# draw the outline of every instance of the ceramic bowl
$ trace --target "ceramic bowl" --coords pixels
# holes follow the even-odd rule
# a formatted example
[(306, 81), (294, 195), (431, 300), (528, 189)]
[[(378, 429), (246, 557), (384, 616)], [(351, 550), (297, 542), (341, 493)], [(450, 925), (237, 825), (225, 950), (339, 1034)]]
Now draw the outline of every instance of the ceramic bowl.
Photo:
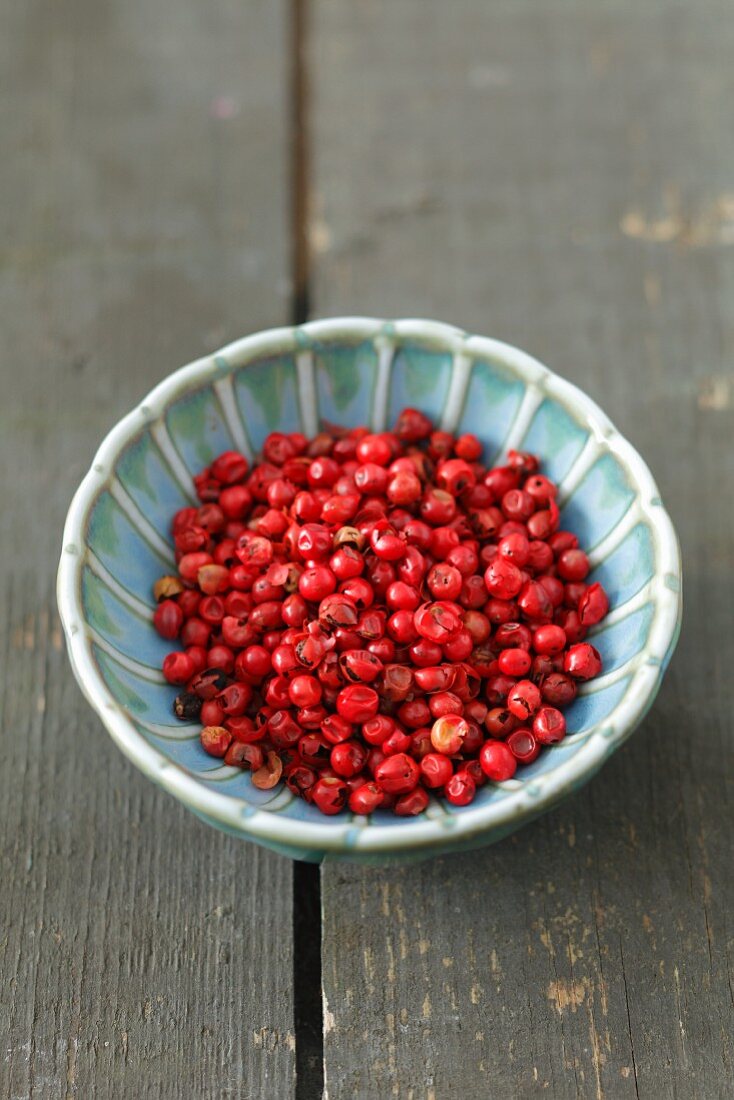
[[(296, 858), (318, 861), (326, 855), (360, 860), (409, 859), (492, 843), (551, 807), (585, 783), (636, 728), (652, 703), (677, 639), (681, 610), (681, 562), (675, 533), (646, 464), (588, 396), (518, 349), (431, 321), (346, 318), (268, 331), (238, 341), (173, 373), (109, 433), (76, 494), (66, 522), (58, 582), (58, 599), (73, 670), (86, 696), (121, 750), (151, 779), (212, 825)], [(316, 432), (321, 419), (348, 425), (367, 423), (377, 430), (390, 426), (403, 406), (418, 406), (446, 430), (474, 432), (483, 442), (488, 463), (517, 446), (539, 454), (545, 472), (559, 483), (563, 526), (576, 531), (611, 599), (611, 612), (591, 638), (604, 658), (603, 676), (582, 688), (567, 716), (569, 735), (509, 781), (485, 786), (470, 807), (457, 808), (435, 799), (420, 818), (401, 819), (382, 811), (367, 818), (345, 813), (329, 819), (282, 787), (264, 793), (253, 788), (248, 774), (205, 755), (194, 727), (179, 724), (170, 711), (175, 692), (158, 671), (169, 646), (151, 626), (151, 583), (174, 564), (168, 526), (174, 510), (193, 501), (191, 475), (222, 450), (234, 447), (253, 457), (270, 430)]]

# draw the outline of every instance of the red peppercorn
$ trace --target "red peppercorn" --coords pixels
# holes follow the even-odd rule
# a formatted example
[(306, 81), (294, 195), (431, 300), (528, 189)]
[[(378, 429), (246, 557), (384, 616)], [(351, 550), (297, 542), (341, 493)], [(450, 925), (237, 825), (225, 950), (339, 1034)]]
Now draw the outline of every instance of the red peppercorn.
[(462, 662), (467, 660), (473, 652), (474, 646), (474, 641), (469, 631), (463, 628), (456, 635), (443, 644), (443, 654), (446, 659), (452, 662)]
[(524, 624), (516, 622), (498, 624), (493, 641), (497, 647), (503, 649), (519, 648), (529, 651), (532, 645), (532, 631)]
[(436, 600), (457, 600), (461, 592), (463, 582), (462, 575), (458, 569), (444, 562), (439, 562), (429, 572), (426, 579), (429, 590)]
[(232, 740), (232, 736), (228, 730), (221, 726), (206, 726), (201, 730), (200, 737), (200, 741), (203, 749), (210, 755), (218, 757), (224, 757), (228, 750)]
[(421, 412), (412, 408), (406, 408), (401, 412), (396, 423), (395, 432), (399, 439), (408, 443), (415, 443), (428, 437), (433, 429), (431, 421)]
[(460, 751), (464, 740), (469, 731), (468, 723), (460, 714), (450, 713), (441, 716), (432, 724), (430, 737), (433, 747), (436, 752), (452, 755)]
[(319, 602), (336, 590), (337, 584), (337, 579), (332, 571), (325, 565), (315, 565), (304, 570), (299, 580), (299, 592), (304, 599), (313, 602)]
[(347, 740), (334, 745), (331, 751), (330, 758), (331, 767), (336, 774), (343, 778), (350, 778), (360, 774), (365, 765), (367, 756), (367, 749), (361, 744), (354, 740)]
[(489, 709), (486, 703), (479, 699), (475, 698), (469, 700), (464, 703), (463, 715), (468, 720), (480, 725), (485, 722)]
[(186, 648), (185, 652), (190, 658), (193, 664), (195, 674), (205, 669), (207, 665), (208, 655), (206, 648), (201, 646), (191, 645)]
[(523, 583), (522, 572), (508, 558), (497, 557), (489, 565), (484, 574), (485, 587), (493, 597), (505, 600), (511, 599), (519, 593)]
[(528, 549), (527, 568), (537, 575), (548, 569), (552, 566), (554, 559), (553, 553), (548, 544), (538, 538), (530, 540)]
[(341, 653), (339, 660), (339, 667), (346, 681), (352, 683), (369, 683), (375, 680), (383, 670), (383, 664), (374, 654), (365, 649), (352, 649)]
[(406, 543), (387, 520), (380, 520), (372, 528), (369, 538), (371, 548), (377, 557), (384, 561), (391, 562), (396, 561), (403, 557), (406, 551)]
[(214, 460), (211, 466), (211, 475), (219, 482), (224, 485), (229, 485), (242, 480), (248, 472), (248, 461), (243, 455), (235, 451), (225, 451)]
[(298, 752), (301, 759), (309, 766), (321, 770), (329, 765), (332, 746), (321, 733), (310, 732), (303, 735), (298, 742)]
[(566, 636), (564, 630), (559, 626), (550, 624), (539, 627), (533, 632), (533, 647), (537, 653), (550, 656), (554, 656), (560, 653), (564, 650), (566, 643)]
[(340, 468), (337, 462), (332, 458), (324, 455), (317, 457), (310, 464), (308, 468), (308, 483), (313, 488), (331, 488), (334, 484), (340, 475)]
[(507, 699), (508, 695), (517, 682), (511, 677), (506, 676), (502, 674), (488, 676), (485, 688), (485, 696), (489, 704), (493, 706), (498, 706), (504, 703)]
[(446, 460), (438, 465), (436, 476), (436, 482), (440, 489), (445, 490), (454, 496), (460, 495), (464, 490), (472, 488), (476, 481), (475, 473), (469, 463), (460, 458)]
[(512, 533), (503, 537), (498, 544), (497, 551), (499, 556), (505, 558), (521, 569), (528, 563), (530, 552), (530, 543), (523, 533)]
[(484, 604), (483, 610), (490, 622), (495, 625), (502, 625), (516, 620), (518, 616), (518, 608), (517, 603), (513, 600), (504, 600), (492, 598)]
[(297, 707), (310, 707), (320, 702), (322, 694), (322, 685), (315, 676), (305, 675), (297, 675), (289, 682), (289, 697), (293, 705)]
[(542, 745), (553, 744), (563, 739), (566, 733), (566, 721), (560, 710), (549, 706), (541, 706), (533, 720), (532, 731), (538, 743)]
[(235, 740), (245, 743), (253, 743), (262, 740), (265, 735), (266, 727), (265, 723), (258, 727), (249, 716), (244, 715), (240, 717), (228, 717), (225, 724), (233, 736)]
[(397, 611), (387, 620), (387, 630), (392, 639), (399, 645), (406, 645), (410, 644), (416, 640), (418, 636), (415, 624), (414, 613), (407, 609)]
[(399, 722), (413, 730), (417, 729), (431, 722), (432, 718), (429, 707), (423, 699), (417, 698), (405, 702), (398, 708), (397, 715)]
[(443, 787), (453, 775), (453, 765), (448, 755), (431, 751), (425, 754), (420, 761), (420, 770), (423, 783), (430, 788)]
[(427, 808), (429, 801), (429, 797), (426, 791), (420, 787), (416, 787), (414, 790), (397, 798), (394, 804), (394, 813), (399, 816), (414, 816), (420, 814)]
[(419, 767), (413, 758), (404, 753), (398, 753), (384, 759), (375, 769), (375, 781), (381, 790), (390, 794), (400, 795), (411, 791), (417, 786), (420, 775)]
[(340, 586), (340, 595), (346, 598), (351, 604), (353, 608), (363, 610), (371, 606), (374, 601), (374, 593), (372, 588), (366, 579), (362, 577), (356, 577), (344, 582)]
[(232, 649), (239, 648), (252, 644), (256, 637), (256, 629), (252, 620), (247, 618), (237, 618), (233, 616), (225, 616), (221, 623), (221, 637), (224, 644)]
[(295, 763), (288, 766), (284, 771), (285, 782), (290, 791), (294, 794), (299, 795), (309, 801), (312, 799), (312, 789), (317, 781), (317, 774), (315, 770), (299, 763)]
[(549, 622), (553, 613), (553, 606), (549, 595), (544, 586), (538, 581), (526, 581), (519, 593), (517, 599), (518, 606), (526, 618), (535, 623)]
[(414, 758), (419, 761), (429, 752), (433, 750), (430, 740), (430, 729), (427, 727), (420, 727), (411, 731), (411, 747), (410, 751)]
[(247, 517), (252, 507), (253, 501), (252, 494), (245, 485), (236, 485), (222, 489), (218, 501), (220, 507), (227, 518), (231, 520), (241, 520)]
[[(431, 533), (429, 548), (431, 556), (439, 561), (443, 561), (461, 545), (460, 539), (461, 535), (459, 529), (452, 524), (451, 526), (436, 526)], [(461, 532), (468, 535), (470, 532)], [(460, 521), (454, 521), (455, 525)]]
[(347, 785), (343, 780), (335, 776), (320, 778), (311, 789), (313, 802), (322, 813), (329, 815), (333, 815), (342, 811), (346, 805), (349, 792)]
[(200, 720), (204, 726), (213, 727), (217, 727), (223, 724), (225, 717), (225, 713), (221, 704), (217, 699), (205, 701), (202, 705), (200, 715)]
[(521, 680), (508, 692), (507, 703), (508, 708), (514, 716), (523, 720), (534, 714), (541, 702), (541, 694), (537, 686), (531, 680)]
[(329, 567), (339, 582), (359, 576), (363, 573), (365, 563), (363, 557), (354, 546), (347, 545), (339, 547), (329, 560)]
[(178, 564), (179, 572), (184, 581), (191, 583), (195, 582), (200, 569), (205, 566), (214, 563), (211, 555), (202, 551), (185, 554), (180, 560)]
[(348, 802), (350, 811), (355, 814), (364, 815), (368, 815), (375, 811), (383, 803), (383, 793), (375, 782), (371, 781), (363, 784), (350, 793)]
[(385, 665), (378, 680), (375, 684), (381, 698), (386, 704), (394, 704), (401, 703), (407, 699), (413, 688), (413, 674), (410, 668), (405, 665), (393, 663)]
[(566, 637), (567, 645), (573, 645), (582, 641), (586, 635), (587, 631), (585, 626), (581, 622), (578, 612), (574, 610), (566, 609), (560, 609), (555, 613), (554, 618), (555, 623), (563, 628)]
[(470, 804), (474, 799), (476, 795), (476, 783), (470, 774), (462, 770), (453, 775), (447, 782), (444, 790), (444, 794), (448, 802), (454, 805), (461, 806)]
[(292, 747), (298, 744), (302, 734), (302, 728), (288, 710), (277, 710), (269, 719), (267, 724), (268, 734), (275, 747), (280, 749)]
[(454, 438), (449, 432), (438, 430), (430, 433), (428, 452), (432, 458), (445, 458), (449, 456), (453, 450)]
[(254, 644), (244, 649), (237, 657), (235, 663), (235, 674), (238, 678), (249, 679), (258, 682), (272, 670), (272, 655), (262, 646)]
[(540, 686), (543, 699), (554, 706), (567, 706), (576, 698), (577, 690), (576, 684), (571, 677), (559, 672), (552, 672), (543, 679)]
[(548, 538), (548, 542), (555, 556), (559, 557), (564, 551), (577, 548), (579, 544), (577, 536), (569, 531), (561, 530), (557, 530)]
[(541, 508), (527, 519), (527, 531), (532, 539), (546, 539), (556, 530), (559, 520), (559, 510), (553, 499), (549, 499), (546, 507)]
[(389, 756), (398, 753), (411, 751), (412, 747), (412, 736), (397, 727), (381, 745), (380, 747), (385, 756)]
[(386, 601), (388, 606), (397, 610), (414, 611), (422, 601), (418, 590), (402, 581), (397, 581), (390, 584), (386, 591)]
[(597, 583), (590, 585), (578, 602), (578, 616), (583, 627), (589, 627), (601, 621), (606, 615), (609, 609), (609, 601), (606, 593), (601, 584)]
[(513, 713), (506, 707), (493, 707), (487, 714), (485, 721), (485, 728), (490, 736), (499, 739), (505, 738), (514, 730), (517, 725), (517, 719)]
[(171, 652), (164, 659), (162, 667), (163, 675), (168, 682), (175, 685), (188, 683), (194, 673), (194, 665), (190, 656), (184, 652)]
[[(153, 617), (153, 621), (157, 631), (163, 637), (169, 640), (175, 639), (179, 634), (185, 617), (178, 604), (173, 599), (164, 599), (156, 608)], [(194, 642), (184, 639), (184, 644), (194, 644)]]
[(504, 514), (508, 519), (521, 522), (529, 519), (535, 510), (536, 504), (532, 496), (523, 490), (519, 489), (510, 489), (502, 496), (501, 507)]
[(375, 690), (365, 685), (355, 684), (342, 689), (337, 696), (336, 705), (338, 713), (346, 720), (351, 723), (363, 723), (375, 717), (379, 706), (379, 698)]
[(389, 481), (386, 491), (388, 499), (395, 505), (411, 505), (420, 499), (422, 488), (420, 480), (416, 474), (408, 471), (401, 471), (394, 474)]
[(517, 768), (517, 760), (512, 751), (505, 742), (493, 740), (486, 742), (480, 751), (479, 757), (481, 766), (487, 778), (493, 781), (504, 781), (513, 777)]
[(412, 545), (422, 550), (427, 550), (430, 544), (431, 536), (431, 527), (420, 519), (413, 519), (403, 527), (402, 533), (408, 545)]
[(454, 497), (447, 491), (438, 488), (425, 491), (420, 503), (420, 515), (422, 520), (434, 527), (439, 527), (450, 523), (458, 515), (458, 506)]
[(332, 744), (337, 744), (345, 741), (352, 737), (354, 733), (354, 726), (337, 714), (328, 714), (320, 723), (321, 734)]
[(255, 771), (262, 767), (264, 760), (264, 753), (260, 746), (243, 742), (233, 739), (224, 757), (225, 764)]
[(414, 614), (414, 625), (419, 635), (429, 641), (438, 643), (442, 645), (449, 641), (461, 630), (463, 625), (461, 615), (457, 606), (444, 600), (433, 603), (423, 604)]
[(587, 643), (581, 643), (573, 646), (565, 653), (564, 664), (564, 671), (578, 680), (584, 681), (594, 678), (600, 673), (602, 666), (601, 656), (595, 647)]
[(207, 550), (210, 544), (209, 534), (206, 530), (197, 524), (195, 524), (178, 531), (174, 538), (174, 543), (176, 550), (182, 554), (187, 554), (193, 552)]
[(448, 691), (443, 691), (431, 695), (428, 700), (431, 713), (434, 718), (438, 718), (450, 715), (461, 714), (463, 707), (460, 697), (455, 693)]
[(498, 658), (498, 663), (500, 672), (508, 676), (515, 677), (521, 677), (527, 674), (531, 666), (531, 658), (527, 650), (520, 648), (508, 648), (501, 651)]
[(474, 435), (470, 433), (466, 433), (459, 436), (456, 440), (454, 446), (455, 453), (461, 458), (469, 462), (476, 462), (481, 458), (482, 452), (482, 446), (478, 438)]
[(583, 581), (588, 574), (590, 567), (588, 557), (581, 549), (565, 549), (557, 558), (556, 567), (559, 575), (563, 580), (575, 582)]
[[(193, 623), (202, 620), (207, 626), (209, 634), (211, 631), (211, 627), (221, 624), (225, 614), (237, 614), (232, 610), (228, 609), (227, 603), (232, 595), (236, 595), (238, 600), (250, 598), (247, 594), (237, 593), (228, 593), (226, 600), (219, 596), (215, 595), (203, 597), (198, 607), (198, 620), (195, 616), (188, 620), (186, 626), (188, 627)], [(249, 606), (244, 609), (249, 611)]]
[(541, 746), (528, 728), (522, 727), (513, 731), (508, 737), (505, 743), (519, 763), (526, 764), (536, 759), (540, 752)]
[(572, 581), (565, 584), (564, 589), (564, 606), (570, 609), (576, 610), (580, 601), (586, 593), (588, 586), (583, 581)]
[(393, 449), (386, 435), (375, 434), (363, 436), (358, 443), (356, 449), (356, 457), (360, 463), (372, 463), (382, 467), (386, 466), (393, 456)]
[(395, 723), (392, 718), (385, 715), (378, 715), (363, 723), (361, 731), (363, 739), (369, 744), (373, 746), (380, 746), (393, 733), (396, 727)]
[(229, 685), (217, 696), (217, 700), (225, 715), (236, 717), (243, 715), (252, 700), (253, 692), (248, 684), (235, 682)]

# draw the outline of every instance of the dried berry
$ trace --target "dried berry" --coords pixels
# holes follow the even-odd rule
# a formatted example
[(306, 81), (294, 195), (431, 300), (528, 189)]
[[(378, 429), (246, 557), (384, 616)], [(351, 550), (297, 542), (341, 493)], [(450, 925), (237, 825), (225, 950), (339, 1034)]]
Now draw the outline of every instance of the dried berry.
[(177, 510), (171, 528), (179, 572), (155, 582), (153, 622), (159, 634), (181, 648), (166, 655), (161, 668), (167, 681), (180, 687), (172, 708), (181, 721), (201, 723), (201, 748), (231, 766), (250, 770), (253, 786), (267, 792), (282, 782), (328, 816), (346, 809), (361, 815), (389, 809), (401, 817), (424, 812), (431, 791), (454, 806), (468, 806), (486, 780), (503, 781), (567, 734), (563, 709), (576, 697), (578, 683), (600, 674), (602, 658), (584, 637), (607, 613), (610, 603), (574, 533), (561, 530), (556, 488), (530, 453), (510, 451), (505, 466), (482, 466), (482, 444), (475, 436), (436, 430), (422, 411), (405, 409), (391, 433), (327, 426), (311, 441), (299, 433), (271, 432), (254, 467), (237, 451), (226, 451), (193, 479), (201, 505)]

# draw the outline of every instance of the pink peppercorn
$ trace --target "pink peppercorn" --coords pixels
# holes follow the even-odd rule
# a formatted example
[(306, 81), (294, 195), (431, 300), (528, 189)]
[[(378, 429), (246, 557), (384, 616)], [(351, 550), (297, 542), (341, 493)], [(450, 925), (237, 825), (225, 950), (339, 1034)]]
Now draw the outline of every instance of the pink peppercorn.
[(565, 735), (566, 721), (560, 710), (575, 699), (577, 684), (601, 672), (600, 653), (583, 638), (607, 613), (610, 601), (599, 582), (588, 584), (589, 560), (573, 533), (561, 530), (555, 487), (529, 453), (510, 450), (505, 466), (485, 469), (479, 439), (436, 429), (420, 410), (405, 409), (393, 432), (326, 428), (310, 441), (300, 433), (271, 433), (263, 443), (263, 460), (251, 467), (239, 452), (227, 451), (193, 479), (201, 506), (179, 509), (171, 525), (179, 573), (156, 581), (154, 624), (160, 634), (182, 648), (163, 659), (163, 677), (180, 688), (173, 711), (182, 720), (202, 723), (201, 748), (232, 766), (250, 769), (254, 788), (269, 791), (281, 781), (325, 814), (387, 810), (406, 817), (424, 812), (433, 789), (451, 805), (468, 807), (487, 778), (501, 782)]
[(511, 749), (503, 741), (489, 741), (481, 748), (479, 757), (481, 766), (487, 778), (493, 781), (503, 781), (513, 777), (517, 769), (517, 761)]

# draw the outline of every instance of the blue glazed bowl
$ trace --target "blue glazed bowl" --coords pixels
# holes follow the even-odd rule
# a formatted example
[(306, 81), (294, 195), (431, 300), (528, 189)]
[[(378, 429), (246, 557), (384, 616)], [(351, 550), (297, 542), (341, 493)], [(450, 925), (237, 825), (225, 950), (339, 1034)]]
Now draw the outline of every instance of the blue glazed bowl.
[[(430, 321), (347, 318), (264, 332), (241, 340), (172, 374), (110, 432), (76, 494), (67, 517), (58, 580), (58, 599), (72, 666), (86, 696), (121, 749), (148, 776), (212, 825), (296, 858), (317, 861), (327, 854), (359, 860), (410, 859), (489, 844), (540, 814), (585, 783), (634, 730), (652, 703), (677, 640), (681, 611), (681, 563), (676, 535), (646, 464), (589, 397), (516, 348)], [(563, 525), (574, 530), (590, 553), (594, 574), (610, 594), (612, 610), (592, 638), (604, 659), (604, 675), (584, 687), (567, 714), (569, 735), (509, 781), (485, 786), (470, 807), (456, 808), (435, 799), (420, 818), (401, 819), (380, 811), (367, 818), (344, 813), (328, 819), (283, 788), (265, 792), (254, 789), (247, 773), (212, 760), (200, 747), (196, 727), (181, 725), (171, 713), (174, 694), (158, 670), (169, 645), (158, 637), (151, 624), (153, 581), (174, 564), (168, 530), (173, 511), (193, 501), (191, 476), (217, 453), (233, 446), (253, 457), (270, 430), (316, 432), (321, 418), (348, 426), (366, 422), (379, 430), (393, 423), (399, 410), (408, 405), (421, 408), (447, 430), (473, 431), (485, 444), (485, 460), (494, 461), (513, 446), (539, 453), (547, 474), (559, 483)]]

